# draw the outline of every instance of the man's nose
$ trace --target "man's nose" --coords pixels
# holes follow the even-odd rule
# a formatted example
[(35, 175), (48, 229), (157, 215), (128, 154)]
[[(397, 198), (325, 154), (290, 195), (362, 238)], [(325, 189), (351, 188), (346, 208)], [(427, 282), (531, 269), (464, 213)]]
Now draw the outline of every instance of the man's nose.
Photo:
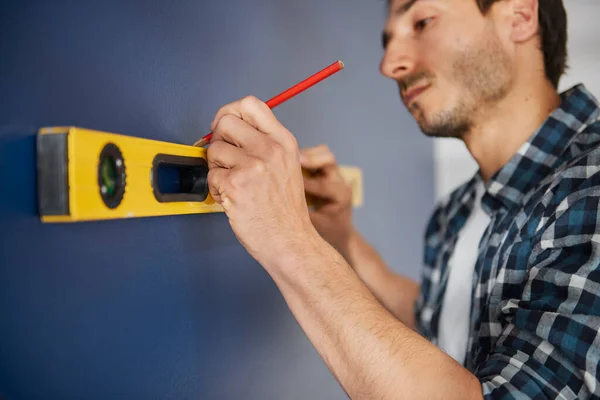
[(387, 45), (385, 52), (380, 64), (380, 70), (383, 75), (394, 80), (400, 80), (414, 71), (415, 61), (415, 57), (410, 45), (399, 40), (391, 40)]

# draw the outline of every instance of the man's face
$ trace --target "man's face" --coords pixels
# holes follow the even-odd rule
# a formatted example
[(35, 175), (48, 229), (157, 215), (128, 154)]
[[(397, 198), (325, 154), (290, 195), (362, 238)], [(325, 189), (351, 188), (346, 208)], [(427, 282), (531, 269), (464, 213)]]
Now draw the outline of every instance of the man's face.
[(402, 99), (424, 133), (430, 136), (451, 137), (463, 137), (484, 113), (506, 96), (512, 84), (512, 65), (495, 28), (493, 7), (485, 17), (480, 11), (475, 0), (392, 0), (390, 6), (389, 16), (383, 35), (385, 54), (381, 63), (381, 70), (383, 74), (397, 81)]

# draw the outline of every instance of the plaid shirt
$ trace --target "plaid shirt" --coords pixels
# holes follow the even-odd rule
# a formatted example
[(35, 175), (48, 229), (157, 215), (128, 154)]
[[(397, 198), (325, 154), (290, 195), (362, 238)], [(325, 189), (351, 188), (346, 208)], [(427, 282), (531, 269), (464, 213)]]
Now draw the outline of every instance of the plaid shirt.
[[(481, 207), (492, 219), (480, 242), (473, 280), (471, 318), (465, 366), (480, 379), (485, 399), (579, 399), (600, 398), (599, 374), (600, 350), (600, 112), (598, 101), (580, 84), (561, 95), (561, 104), (502, 169), (486, 182)], [(417, 327), (424, 336), (437, 345), (439, 319), (449, 273), (447, 266), (459, 233), (473, 209), (477, 183), (482, 178), (478, 175), (457, 189), (436, 208), (427, 227), (421, 292), (416, 304)]]

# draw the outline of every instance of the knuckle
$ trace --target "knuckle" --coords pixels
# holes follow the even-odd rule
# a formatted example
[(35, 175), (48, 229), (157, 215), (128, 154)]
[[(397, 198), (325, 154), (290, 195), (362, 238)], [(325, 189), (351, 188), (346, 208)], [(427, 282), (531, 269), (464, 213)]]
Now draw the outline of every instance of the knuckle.
[(326, 155), (326, 159), (327, 163), (333, 165), (337, 165), (337, 160), (334, 154), (330, 152)]
[(229, 130), (235, 123), (235, 122), (238, 118), (232, 114), (225, 114), (225, 115), (221, 117), (216, 126), (215, 129), (216, 132), (220, 132)]
[(265, 164), (262, 160), (254, 158), (249, 163), (248, 169), (255, 175), (261, 175), (265, 173), (266, 172), (266, 168)]
[(213, 122), (216, 123), (221, 116), (227, 113), (226, 112), (226, 111), (229, 106), (230, 105), (225, 105), (221, 107), (220, 107), (215, 114), (215, 118)]
[(273, 141), (268, 145), (268, 159), (271, 164), (279, 164), (284, 165), (286, 160), (291, 159), (287, 155), (287, 151), (283, 144)]
[(221, 118), (229, 113), (228, 110), (230, 110), (232, 105), (231, 104), (227, 104), (227, 105), (222, 106), (216, 113), (211, 124), (211, 130), (214, 130), (219, 122)]
[(324, 166), (331, 165), (337, 165), (337, 161), (335, 156), (333, 152), (329, 149), (328, 145), (323, 144), (316, 147), (312, 154), (315, 161)]
[(256, 97), (251, 95), (243, 98), (240, 102), (240, 106), (245, 110), (251, 110), (255, 109), (260, 106), (262, 102)]
[(286, 140), (288, 148), (293, 151), (296, 152), (298, 151), (299, 147), (297, 138), (292, 134), (288, 132), (288, 135), (286, 135), (287, 140)]
[(209, 186), (214, 187), (218, 186), (219, 181), (218, 183), (217, 177), (216, 170), (212, 169), (214, 170), (209, 170), (208, 174), (207, 175), (207, 181)]
[(232, 196), (243, 187), (248, 181), (248, 177), (241, 169), (236, 171), (232, 171), (229, 178), (228, 187), (228, 193)]
[(212, 130), (213, 132), (213, 143), (217, 142), (220, 137), (224, 136), (225, 133), (230, 129), (231, 123), (231, 116), (228, 114), (220, 118), (216, 123)]
[(216, 154), (218, 154), (219, 147), (220, 145), (219, 141), (215, 141), (209, 146), (206, 152), (206, 156), (207, 160), (209, 163), (214, 159)]
[(325, 153), (331, 153), (331, 151), (328, 145), (326, 144), (321, 144), (316, 147), (320, 152)]
[(227, 110), (231, 107), (232, 103), (229, 103), (224, 105), (219, 108), (216, 114), (219, 115), (219, 114), (223, 114), (227, 113)]
[(337, 164), (337, 160), (335, 155), (328, 147), (325, 153), (325, 157), (328, 161), (330, 163), (335, 165)]
[(210, 169), (217, 167), (224, 167), (221, 160), (221, 156), (228, 145), (226, 142), (220, 140), (214, 142), (208, 147), (206, 155), (206, 160)]
[(285, 152), (285, 148), (283, 144), (273, 140), (271, 140), (268, 146), (269, 150), (270, 153), (276, 155), (280, 155)]

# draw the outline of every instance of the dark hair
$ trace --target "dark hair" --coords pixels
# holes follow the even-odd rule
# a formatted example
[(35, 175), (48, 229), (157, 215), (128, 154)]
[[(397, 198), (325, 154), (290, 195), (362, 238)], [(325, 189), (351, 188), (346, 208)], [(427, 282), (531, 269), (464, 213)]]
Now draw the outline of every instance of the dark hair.
[[(557, 88), (561, 77), (567, 69), (567, 15), (563, 4), (563, 0), (539, 0), (539, 21), (541, 45), (541, 50), (544, 57), (545, 71), (547, 79)], [(496, 1), (500, 0), (476, 0), (481, 11), (484, 15)]]

